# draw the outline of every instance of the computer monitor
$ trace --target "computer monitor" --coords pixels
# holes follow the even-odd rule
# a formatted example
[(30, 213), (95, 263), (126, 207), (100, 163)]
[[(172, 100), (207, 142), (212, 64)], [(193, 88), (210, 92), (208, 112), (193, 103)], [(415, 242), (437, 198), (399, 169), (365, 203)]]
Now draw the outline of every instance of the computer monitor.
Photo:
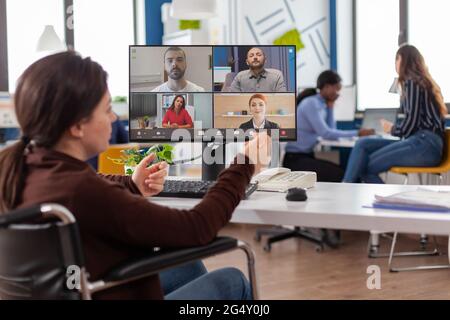
[(203, 142), (203, 155), (210, 154), (215, 160), (211, 163), (202, 158), (202, 180), (215, 180), (220, 172), (225, 166), (225, 143), (251, 139), (255, 132), (265, 130), (271, 135), (274, 141), (295, 141), (297, 136), (296, 127), (296, 46), (281, 45), (273, 46), (211, 46), (129, 46), (130, 75), (129, 96), (130, 141), (139, 143), (150, 142), (165, 142), (190, 141)]
[(296, 46), (283, 45), (263, 46), (130, 46), (130, 77), (129, 94), (130, 142), (159, 142), (180, 141), (181, 128), (183, 141), (211, 141), (226, 137), (249, 139), (253, 132), (265, 129), (271, 134), (275, 132), (281, 141), (295, 141), (297, 136), (296, 131)]

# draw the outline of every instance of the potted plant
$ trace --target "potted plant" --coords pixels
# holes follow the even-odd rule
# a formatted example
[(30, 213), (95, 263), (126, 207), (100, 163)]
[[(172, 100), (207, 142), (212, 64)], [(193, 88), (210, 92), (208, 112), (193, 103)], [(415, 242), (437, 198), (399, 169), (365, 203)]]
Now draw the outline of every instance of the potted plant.
[(150, 117), (148, 116), (144, 116), (143, 119), (145, 124), (145, 128), (147, 128), (149, 125), (149, 121)]
[(123, 154), (120, 158), (113, 158), (107, 157), (116, 164), (124, 165), (124, 171), (126, 175), (132, 175), (134, 172), (136, 166), (147, 156), (153, 152), (156, 156), (152, 163), (152, 164), (157, 163), (162, 161), (166, 161), (169, 165), (173, 164), (173, 151), (174, 147), (170, 145), (166, 144), (160, 144), (150, 147), (148, 150), (135, 148), (136, 149), (125, 149), (120, 152)]

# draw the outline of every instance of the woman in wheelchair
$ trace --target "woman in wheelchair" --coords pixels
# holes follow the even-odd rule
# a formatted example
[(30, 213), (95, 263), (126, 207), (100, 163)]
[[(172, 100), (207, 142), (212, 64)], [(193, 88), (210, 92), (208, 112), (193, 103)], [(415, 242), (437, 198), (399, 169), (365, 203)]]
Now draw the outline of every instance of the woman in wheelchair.
[[(244, 154), (237, 155), (234, 163), (220, 174), (217, 182), (199, 204), (189, 210), (179, 210), (157, 205), (146, 198), (159, 193), (162, 189), (167, 170), (167, 163), (160, 163), (150, 166), (155, 156), (151, 154), (141, 162), (132, 176), (97, 175), (85, 161), (107, 149), (111, 131), (111, 124), (116, 118), (111, 108), (111, 100), (107, 84), (107, 74), (100, 65), (73, 52), (64, 52), (45, 57), (32, 64), (19, 79), (14, 99), (17, 117), (23, 137), (16, 143), (0, 153), (0, 212), (47, 202), (59, 203), (69, 209), (74, 215), (78, 223), (86, 260), (86, 266), (92, 280), (96, 280), (108, 270), (125, 260), (140, 255), (156, 247), (167, 248), (179, 248), (207, 244), (215, 238), (219, 230), (228, 223), (235, 208), (243, 197), (247, 184), (261, 162), (269, 163), (270, 140), (263, 134), (247, 143)], [(94, 294), (95, 299), (252, 299), (248, 281), (238, 269), (228, 268), (208, 273), (201, 262), (196, 262), (152, 276)]]

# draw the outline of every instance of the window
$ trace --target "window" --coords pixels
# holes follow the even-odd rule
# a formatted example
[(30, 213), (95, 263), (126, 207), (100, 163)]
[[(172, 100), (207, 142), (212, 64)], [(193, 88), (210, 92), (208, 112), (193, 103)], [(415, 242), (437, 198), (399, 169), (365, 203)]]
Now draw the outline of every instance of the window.
[(9, 90), (12, 94), (15, 90), (17, 79), (28, 66), (41, 56), (36, 50), (38, 40), (44, 29), (45, 25), (53, 25), (56, 32), (60, 39), (64, 41), (64, 26), (63, 1), (57, 0), (42, 0), (38, 1), (20, 0), (7, 0), (6, 6), (7, 8), (7, 26), (8, 48), (8, 58)]
[(94, 60), (100, 63), (109, 74), (109, 89), (112, 96), (128, 96), (128, 71), (129, 65), (128, 50), (128, 46), (134, 44), (134, 32), (133, 1), (87, 0), (74, 0), (74, 42), (75, 50), (79, 52), (84, 56), (89, 56)]
[(380, 0), (374, 1), (360, 0), (356, 0), (356, 26), (357, 82), (357, 103), (359, 111), (368, 108), (390, 108), (399, 106), (399, 96), (388, 92), (396, 76), (395, 67), (395, 55), (398, 48), (399, 20), (399, 7), (398, 3), (391, 0)]
[(450, 41), (441, 33), (448, 29), (447, 23), (448, 13), (450, 10), (450, 1), (446, 0), (409, 0), (409, 43), (417, 47), (424, 57), (425, 61), (429, 68), (431, 75), (441, 88), (445, 101), (449, 101), (450, 97), (450, 79), (448, 75), (450, 68), (450, 62), (448, 55), (450, 48)]

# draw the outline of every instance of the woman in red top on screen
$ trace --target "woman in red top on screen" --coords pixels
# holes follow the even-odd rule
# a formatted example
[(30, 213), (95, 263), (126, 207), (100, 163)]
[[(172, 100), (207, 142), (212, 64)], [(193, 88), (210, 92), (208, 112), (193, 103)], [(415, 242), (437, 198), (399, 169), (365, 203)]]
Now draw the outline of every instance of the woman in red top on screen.
[(163, 119), (162, 124), (163, 128), (192, 128), (193, 126), (192, 118), (191, 117), (185, 108), (185, 98), (181, 95), (176, 95), (170, 107), (167, 111)]

